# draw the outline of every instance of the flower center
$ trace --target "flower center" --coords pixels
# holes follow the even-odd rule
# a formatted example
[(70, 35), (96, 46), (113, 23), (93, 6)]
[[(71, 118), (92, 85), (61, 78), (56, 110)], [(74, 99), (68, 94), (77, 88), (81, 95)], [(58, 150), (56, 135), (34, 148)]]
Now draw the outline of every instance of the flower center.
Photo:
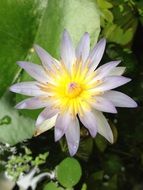
[(72, 82), (68, 84), (66, 91), (66, 95), (70, 98), (75, 98), (81, 94), (82, 90), (82, 89), (81, 85), (75, 82)]

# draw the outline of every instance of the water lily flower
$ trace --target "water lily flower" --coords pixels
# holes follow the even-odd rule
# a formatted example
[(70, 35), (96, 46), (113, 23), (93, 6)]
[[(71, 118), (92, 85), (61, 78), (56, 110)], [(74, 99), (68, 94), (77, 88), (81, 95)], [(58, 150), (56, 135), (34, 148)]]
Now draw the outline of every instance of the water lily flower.
[(102, 112), (117, 113), (116, 107), (136, 107), (137, 105), (135, 101), (128, 96), (120, 92), (113, 90), (111, 90), (127, 83), (132, 80), (121, 75), (125, 72), (125, 67), (118, 67), (120, 61), (111, 61), (97, 68), (102, 58), (105, 49), (106, 41), (105, 39), (101, 39), (90, 52), (90, 41), (89, 34), (85, 33), (81, 39), (76, 49), (74, 49), (69, 33), (65, 30), (63, 33), (61, 45), (61, 58), (59, 61), (55, 59), (41, 47), (35, 44), (35, 50), (42, 62), (42, 66), (33, 63), (21, 61), (17, 64), (37, 81), (23, 82), (17, 83), (10, 87), (11, 91), (22, 94), (27, 95), (32, 97), (21, 102), (15, 107), (19, 109), (30, 109), (45, 108), (38, 117), (36, 123), (36, 130), (35, 135), (38, 135), (54, 126), (55, 141), (58, 141), (64, 135), (66, 137), (70, 155), (74, 155), (77, 151), (79, 145), (80, 135), (80, 128), (79, 121), (88, 129), (92, 137), (96, 137), (97, 132), (103, 136), (111, 143), (113, 143), (113, 135), (110, 127)]

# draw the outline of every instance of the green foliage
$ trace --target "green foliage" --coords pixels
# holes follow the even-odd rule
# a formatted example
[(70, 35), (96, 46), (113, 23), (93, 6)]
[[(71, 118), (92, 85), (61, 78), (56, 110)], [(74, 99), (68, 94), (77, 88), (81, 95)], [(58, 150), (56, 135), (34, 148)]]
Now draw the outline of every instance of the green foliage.
[(81, 173), (82, 173), (80, 165), (76, 159), (72, 158), (67, 158), (65, 159), (58, 165), (56, 170), (57, 176), (57, 178), (60, 184), (63, 185), (63, 186), (68, 188), (73, 186), (77, 184), (79, 181), (81, 177)]
[(25, 154), (14, 155), (10, 156), (7, 163), (6, 168), (6, 170), (9, 176), (10, 176), (14, 179), (12, 180), (17, 180), (21, 174), (25, 173), (26, 172), (30, 171), (31, 168), (40, 166), (40, 165), (45, 163), (48, 156), (48, 153), (40, 154), (34, 158), (33, 159), (32, 152), (26, 147), (24, 147), (25, 152), (23, 153)]
[(92, 152), (93, 148), (93, 139), (89, 138), (83, 138), (85, 139), (81, 139), (79, 149), (77, 155), (77, 156), (83, 160), (87, 161), (89, 158)]
[(84, 183), (81, 190), (87, 190), (87, 185)]
[(115, 24), (108, 24), (105, 28), (103, 34), (109, 41), (119, 43), (117, 44), (125, 45), (127, 44), (132, 40), (133, 36), (133, 30), (134, 29), (130, 28), (124, 31), (124, 29), (123, 29), (119, 26)]
[(57, 184), (53, 182), (48, 182), (50, 183), (46, 184), (43, 190), (63, 190), (63, 188), (59, 187), (57, 187)]
[[(102, 35), (108, 39), (108, 41), (117, 43), (123, 45), (125, 45), (130, 44), (133, 39), (135, 32), (137, 28), (137, 20), (135, 10), (136, 12), (136, 4), (131, 1), (123, 1), (125, 0), (118, 1), (112, 0), (109, 2), (110, 1), (101, 0), (97, 0), (97, 3), (100, 11), (101, 21), (101, 25), (103, 29)], [(140, 12), (143, 12), (141, 11), (137, 10)]]
[(106, 159), (105, 164), (105, 169), (108, 174), (114, 174), (119, 172), (120, 171), (121, 171), (122, 164), (120, 158), (118, 156), (110, 154)]
[(33, 41), (35, 37), (35, 33), (37, 29), (39, 21), (42, 15), (45, 5), (45, 0), (39, 0), (41, 1), (33, 0), (23, 0), (19, 1), (1, 0), (0, 13), (0, 42), (1, 46), (0, 51), (0, 67), (1, 65), (0, 74), (0, 97), (2, 96), (7, 88), (12, 82), (16, 76), (20, 69), (18, 67), (15, 63), (18, 60), (22, 60), (26, 57), (28, 52), (32, 45)]
[(13, 145), (26, 139), (31, 138), (34, 132), (34, 122), (33, 120), (29, 118), (25, 118), (24, 116), (20, 115), (16, 109), (14, 109), (10, 102), (7, 100), (11, 98), (10, 94), (6, 94), (1, 98), (0, 103), (0, 142), (7, 143)]
[(106, 22), (112, 23), (113, 21), (113, 17), (114, 19), (112, 11), (110, 10), (113, 6), (111, 2), (104, 0), (97, 0), (97, 4), (100, 12), (101, 20), (101, 26), (103, 26), (103, 28), (106, 24)]
[(98, 149), (102, 152), (104, 152), (107, 147), (107, 142), (101, 135), (97, 135), (97, 137), (95, 139), (95, 143)]

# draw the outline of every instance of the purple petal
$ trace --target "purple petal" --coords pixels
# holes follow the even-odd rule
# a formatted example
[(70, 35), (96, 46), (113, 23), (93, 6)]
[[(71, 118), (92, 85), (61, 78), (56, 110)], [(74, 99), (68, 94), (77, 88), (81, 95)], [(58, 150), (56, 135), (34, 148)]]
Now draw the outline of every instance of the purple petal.
[(130, 107), (134, 108), (132, 107), (137, 107), (137, 104), (133, 99), (126, 95), (120, 92), (116, 91), (109, 91), (105, 92), (103, 96), (113, 103), (116, 107)]
[(58, 115), (55, 126), (55, 141), (57, 141), (64, 135), (67, 128), (70, 124), (72, 121), (72, 115), (68, 112), (61, 114)]
[(65, 30), (63, 33), (63, 35), (61, 45), (61, 57), (64, 63), (69, 70), (70, 70), (71, 66), (73, 63), (75, 59), (75, 51), (73, 47), (71, 39), (69, 33)]
[(90, 38), (88, 33), (85, 33), (81, 39), (76, 49), (76, 55), (77, 59), (81, 60), (79, 59), (82, 58), (82, 62), (84, 63), (89, 55), (90, 47)]
[(47, 94), (48, 96), (48, 93), (41, 90), (38, 85), (39, 85), (39, 83), (32, 81), (34, 82), (23, 82), (15, 84), (10, 87), (10, 91), (25, 95), (30, 96), (38, 96), (45, 95)]
[(40, 125), (42, 123), (46, 120), (49, 119), (55, 115), (57, 115), (57, 114), (59, 110), (51, 107), (52, 106), (49, 106), (45, 108), (39, 115), (36, 122), (36, 126)]
[(56, 118), (57, 120), (57, 115), (54, 115), (54, 116), (49, 119), (48, 119), (44, 121), (39, 125), (36, 126), (35, 132), (35, 136), (39, 135), (44, 132), (50, 129), (54, 126), (55, 126)]
[(103, 97), (95, 96), (95, 101), (91, 104), (93, 108), (94, 108), (100, 111), (112, 113), (117, 113), (117, 111), (115, 107), (112, 103), (110, 103), (112, 102), (107, 99)]
[(49, 101), (46, 101), (45, 98), (49, 99), (48, 98), (48, 96), (43, 98), (42, 95), (41, 97), (37, 97), (29, 98), (25, 100), (22, 101), (15, 106), (15, 108), (20, 109), (37, 109), (45, 107), (49, 105)]
[(105, 64), (99, 67), (96, 71), (97, 75), (94, 79), (95, 80), (99, 80), (104, 77), (108, 75), (120, 62), (121, 61), (112, 61), (110, 62)]
[(98, 111), (95, 110), (94, 112), (96, 119), (97, 123), (98, 133), (105, 137), (110, 143), (113, 143), (114, 139), (113, 138), (113, 134), (111, 129), (106, 119), (102, 113)]
[(18, 65), (26, 71), (27, 71), (28, 74), (32, 76), (32, 77), (40, 82), (48, 82), (48, 78), (46, 73), (42, 66), (38, 65), (39, 64), (35, 64), (28, 62), (17, 62)]
[(97, 133), (97, 121), (95, 116), (93, 112), (91, 111), (87, 111), (83, 113), (85, 114), (81, 116), (80, 114), (79, 116), (80, 120), (83, 124), (89, 131), (92, 137), (95, 137)]
[(115, 77), (117, 75), (118, 76), (122, 75), (125, 71), (126, 67), (115, 67), (109, 74), (110, 76), (114, 75)]
[(77, 118), (74, 118), (70, 124), (69, 122), (69, 125), (65, 133), (66, 137), (69, 150), (71, 156), (74, 156), (72, 155), (76, 154), (77, 151), (79, 146), (80, 134), (80, 128), (79, 123)]
[(131, 80), (132, 79), (121, 76), (109, 76), (107, 77), (102, 80), (102, 84), (96, 87), (95, 90), (98, 91), (98, 90), (100, 91), (104, 91), (119, 87), (120, 86), (125, 84), (131, 81)]
[(95, 70), (98, 65), (99, 64), (101, 60), (105, 49), (106, 41), (105, 39), (101, 39), (95, 46), (91, 52), (88, 58), (89, 62), (90, 60), (90, 65), (89, 65), (92, 70)]
[(41, 47), (37, 45), (34, 45), (34, 47), (36, 51), (36, 52), (40, 58), (42, 63), (45, 68), (45, 69), (52, 70), (53, 68), (53, 64), (57, 66), (58, 66), (57, 63), (51, 55), (45, 50)]

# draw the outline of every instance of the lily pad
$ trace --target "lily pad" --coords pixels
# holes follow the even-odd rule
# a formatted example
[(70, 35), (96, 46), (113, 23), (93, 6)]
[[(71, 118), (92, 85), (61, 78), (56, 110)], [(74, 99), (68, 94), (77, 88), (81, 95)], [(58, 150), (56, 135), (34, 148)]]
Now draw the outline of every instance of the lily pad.
[(76, 159), (72, 158), (67, 158), (63, 160), (57, 167), (57, 178), (59, 182), (62, 186), (67, 187), (67, 188), (72, 187), (78, 183), (81, 177), (82, 171), (81, 172), (81, 167), (79, 163)]

